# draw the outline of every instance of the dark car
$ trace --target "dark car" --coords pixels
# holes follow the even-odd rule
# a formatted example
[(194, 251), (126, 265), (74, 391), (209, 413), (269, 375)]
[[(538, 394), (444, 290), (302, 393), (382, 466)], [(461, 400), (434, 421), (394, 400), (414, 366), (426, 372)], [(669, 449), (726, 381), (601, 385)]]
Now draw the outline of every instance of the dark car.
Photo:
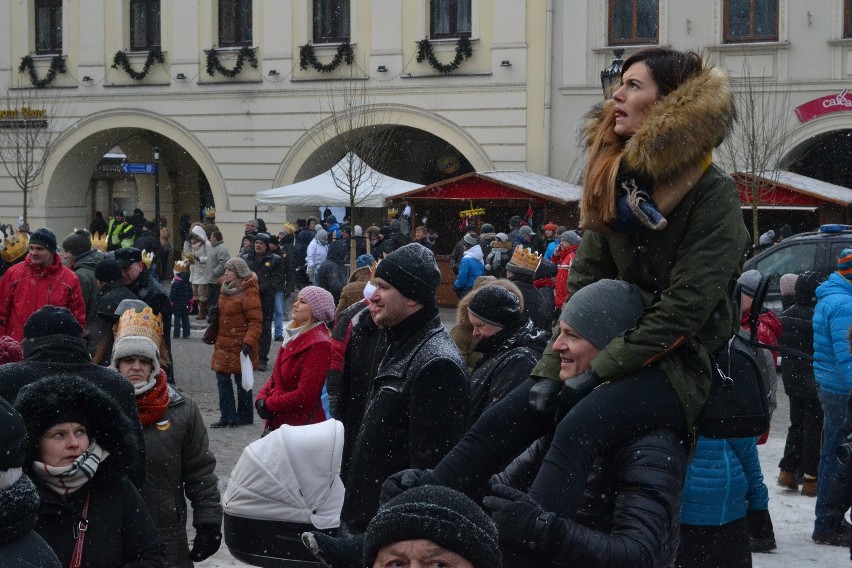
[(842, 249), (852, 247), (852, 226), (831, 224), (821, 226), (817, 232), (802, 233), (789, 237), (745, 262), (743, 270), (757, 269), (761, 274), (771, 276), (770, 285), (764, 305), (777, 313), (781, 312), (781, 299), (779, 280), (782, 275), (789, 273), (800, 274), (807, 271), (815, 271), (826, 277), (836, 270), (837, 259)]

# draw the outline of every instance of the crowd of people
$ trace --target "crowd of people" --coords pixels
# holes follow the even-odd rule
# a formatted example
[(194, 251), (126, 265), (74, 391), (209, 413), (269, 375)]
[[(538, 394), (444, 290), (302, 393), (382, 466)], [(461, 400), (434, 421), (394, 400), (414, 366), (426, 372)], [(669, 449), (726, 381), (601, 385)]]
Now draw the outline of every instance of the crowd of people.
[[(365, 230), (331, 214), (288, 222), (276, 234), (260, 219), (248, 219), (238, 253), (232, 256), (209, 208), (198, 223), (180, 219), (181, 246), (173, 248), (166, 224), (118, 212), (58, 241), (48, 227), (28, 234), (27, 254), (0, 277), (0, 504), (0, 555), (33, 566), (190, 566), (215, 554), (222, 541), (223, 510), (207, 428), (233, 428), (263, 420), (263, 435), (334, 418), (345, 428), (340, 475), (345, 487), (338, 533), (306, 532), (301, 538), (319, 562), (334, 568), (434, 564), (481, 568), (552, 566), (749, 567), (753, 554), (776, 548), (758, 447), (766, 438), (705, 438), (696, 425), (713, 381), (713, 358), (735, 334), (753, 333), (760, 344), (761, 378), (774, 398), (777, 381), (773, 348), (783, 349), (782, 382), (790, 400), (790, 426), (777, 484), (815, 498), (815, 543), (851, 546), (844, 515), (852, 503), (852, 460), (837, 461), (836, 451), (852, 453), (852, 248), (841, 251), (834, 274), (783, 275), (781, 318), (757, 304), (763, 275), (740, 270), (749, 246), (734, 183), (710, 159), (736, 117), (728, 78), (695, 54), (650, 47), (625, 60), (620, 88), (588, 115), (582, 134), (588, 152), (579, 229), (544, 222), (535, 228), (516, 215), (504, 226), (481, 221), (465, 227), (449, 259), (458, 304), (455, 327), (447, 331), (439, 316), (435, 233), (405, 216)], [(195, 402), (177, 388), (171, 341), (190, 338), (191, 316), (203, 323), (218, 391), (220, 418), (206, 425)], [(247, 376), (271, 371), (258, 393)], [(196, 534), (191, 544), (186, 533), (187, 502)]]

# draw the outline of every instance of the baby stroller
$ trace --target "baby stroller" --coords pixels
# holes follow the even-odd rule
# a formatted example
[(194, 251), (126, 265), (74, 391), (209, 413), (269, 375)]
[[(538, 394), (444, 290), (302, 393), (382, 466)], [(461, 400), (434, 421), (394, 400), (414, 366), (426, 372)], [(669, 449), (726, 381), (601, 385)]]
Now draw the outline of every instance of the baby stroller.
[(233, 556), (243, 562), (256, 566), (275, 568), (313, 568), (321, 566), (301, 542), (301, 532), (320, 530), (334, 536), (340, 524), (340, 514), (344, 498), (344, 487), (339, 475), (342, 457), (344, 430), (342, 423), (334, 419), (320, 423), (303, 426), (283, 426), (246, 447), (234, 468), (223, 498), (225, 542)]

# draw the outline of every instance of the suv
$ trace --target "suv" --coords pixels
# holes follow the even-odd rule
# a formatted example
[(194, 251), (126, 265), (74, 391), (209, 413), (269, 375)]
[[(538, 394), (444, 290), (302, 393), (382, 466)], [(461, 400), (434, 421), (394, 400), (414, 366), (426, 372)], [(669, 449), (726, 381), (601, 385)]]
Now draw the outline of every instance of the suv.
[(815, 271), (826, 277), (836, 270), (836, 262), (843, 248), (852, 248), (852, 226), (831, 224), (821, 226), (817, 232), (802, 233), (787, 238), (745, 262), (743, 270), (757, 269), (761, 274), (770, 276), (770, 286), (763, 305), (779, 314), (782, 310), (779, 283), (780, 276), (789, 273), (800, 274), (807, 271)]

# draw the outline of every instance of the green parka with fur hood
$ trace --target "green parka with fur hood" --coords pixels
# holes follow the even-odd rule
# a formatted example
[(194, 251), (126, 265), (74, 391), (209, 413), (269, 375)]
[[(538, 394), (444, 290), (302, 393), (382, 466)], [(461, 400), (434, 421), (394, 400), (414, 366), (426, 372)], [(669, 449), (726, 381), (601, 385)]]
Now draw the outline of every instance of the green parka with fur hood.
[[(708, 352), (718, 351), (738, 326), (730, 300), (733, 287), (740, 273), (748, 241), (734, 181), (714, 164), (706, 166), (709, 153), (724, 139), (735, 116), (727, 76), (718, 69), (706, 67), (652, 107), (639, 131), (626, 142), (622, 155), (629, 168), (654, 178), (654, 200), (669, 222), (664, 229), (615, 234), (604, 230), (592, 220), (584, 219), (587, 229), (574, 261), (568, 286), (571, 293), (602, 278), (620, 279), (637, 285), (643, 292), (646, 307), (636, 327), (611, 341), (594, 360), (591, 368), (605, 381), (627, 376), (659, 360), (683, 404), (690, 429), (708, 396), (712, 368)], [(611, 99), (591, 112), (585, 130), (587, 143), (602, 121), (615, 125), (615, 103)], [(558, 379), (559, 359), (552, 351), (552, 341), (532, 376), (539, 378)]]

